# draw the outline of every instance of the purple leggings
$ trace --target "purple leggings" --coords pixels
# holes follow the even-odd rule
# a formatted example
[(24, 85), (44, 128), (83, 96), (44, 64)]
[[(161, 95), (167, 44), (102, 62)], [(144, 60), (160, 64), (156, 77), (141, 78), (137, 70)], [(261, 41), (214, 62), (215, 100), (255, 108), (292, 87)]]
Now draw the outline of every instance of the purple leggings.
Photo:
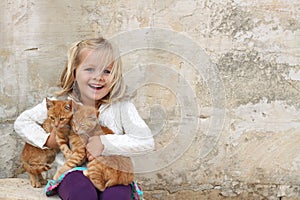
[(95, 188), (91, 181), (84, 175), (83, 175), (82, 171), (73, 171), (66, 175), (66, 176), (60, 184), (58, 188), (58, 193), (61, 199), (66, 200), (131, 200), (132, 198), (131, 196), (132, 190), (130, 185), (127, 186), (121, 185), (114, 186), (107, 188), (102, 192), (101, 192)]

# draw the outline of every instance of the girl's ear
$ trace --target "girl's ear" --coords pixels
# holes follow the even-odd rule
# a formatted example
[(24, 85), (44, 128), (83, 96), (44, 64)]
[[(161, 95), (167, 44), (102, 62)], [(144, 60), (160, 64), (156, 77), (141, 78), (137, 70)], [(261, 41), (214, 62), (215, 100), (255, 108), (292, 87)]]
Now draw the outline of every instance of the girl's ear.
[(65, 109), (68, 111), (72, 111), (72, 100), (68, 100), (67, 104), (65, 105)]
[(51, 100), (47, 98), (46, 99), (46, 105), (48, 110), (54, 106), (54, 102)]

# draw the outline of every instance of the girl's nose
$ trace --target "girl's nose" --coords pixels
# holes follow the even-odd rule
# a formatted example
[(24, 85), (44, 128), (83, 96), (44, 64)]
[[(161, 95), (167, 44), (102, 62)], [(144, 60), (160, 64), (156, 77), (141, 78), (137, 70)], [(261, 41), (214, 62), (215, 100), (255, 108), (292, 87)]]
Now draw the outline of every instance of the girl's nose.
[(97, 80), (103, 80), (103, 72), (102, 71), (98, 72), (100, 71), (96, 71), (94, 74), (93, 78)]

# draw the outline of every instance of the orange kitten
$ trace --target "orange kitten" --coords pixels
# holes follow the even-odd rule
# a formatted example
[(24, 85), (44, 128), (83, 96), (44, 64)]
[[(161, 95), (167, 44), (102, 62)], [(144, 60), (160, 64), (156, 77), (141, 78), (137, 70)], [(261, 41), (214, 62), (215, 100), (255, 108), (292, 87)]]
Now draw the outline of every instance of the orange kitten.
[[(100, 156), (91, 161), (87, 165), (87, 169), (84, 173), (93, 183), (95, 187), (102, 191), (106, 188), (112, 186), (121, 184), (124, 185), (129, 185), (134, 179), (133, 170), (133, 166), (130, 158), (128, 157), (113, 155), (115, 156)], [(109, 129), (100, 125), (98, 119), (99, 111), (93, 107), (73, 104), (73, 108), (74, 112), (73, 117), (71, 124), (74, 131), (79, 134), (85, 143), (86, 144), (89, 137), (97, 135), (112, 134), (114, 133)]]
[(87, 170), (83, 171), (84, 175), (88, 177), (93, 183), (95, 187), (101, 191), (105, 191), (105, 188), (110, 187), (116, 185), (128, 185), (134, 181), (133, 166), (130, 158), (128, 157), (117, 155), (113, 155), (111, 156), (100, 156), (89, 162), (87, 166)]
[[(42, 149), (31, 145), (26, 142), (22, 152), (21, 158), (22, 164), (25, 170), (29, 173), (30, 177), (30, 182), (33, 187), (41, 187), (42, 184), (46, 184), (46, 181), (43, 177), (41, 173), (44, 171), (48, 171), (51, 167), (50, 166), (53, 162), (58, 152), (58, 149)], [(47, 118), (42, 126), (46, 132), (50, 133), (54, 128), (58, 132), (70, 131), (70, 127), (69, 123), (71, 119), (70, 117), (71, 109), (71, 101), (53, 101), (46, 98), (47, 106)]]
[[(68, 131), (70, 132), (60, 132), (56, 134), (56, 140), (59, 147), (64, 155), (66, 159), (66, 160), (63, 166), (59, 168), (59, 169), (56, 173), (53, 178), (54, 180), (58, 180), (61, 174), (73, 168), (81, 165), (86, 162), (86, 153), (85, 144), (82, 140), (78, 134), (77, 134), (72, 130)], [(72, 106), (73, 108), (74, 103), (74, 101)], [(73, 116), (73, 112), (72, 110), (72, 114)]]

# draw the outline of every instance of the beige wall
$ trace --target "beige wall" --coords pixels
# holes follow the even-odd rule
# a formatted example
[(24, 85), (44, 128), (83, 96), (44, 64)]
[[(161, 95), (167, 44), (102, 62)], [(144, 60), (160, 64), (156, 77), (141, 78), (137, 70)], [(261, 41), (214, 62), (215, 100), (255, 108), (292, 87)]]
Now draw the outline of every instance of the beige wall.
[(120, 48), (124, 65), (124, 76), (133, 95), (133, 100), (142, 116), (151, 128), (155, 137), (157, 150), (146, 158), (136, 158), (137, 178), (142, 184), (150, 199), (175, 199), (186, 195), (192, 199), (199, 199), (203, 192), (211, 193), (214, 199), (219, 195), (233, 197), (233, 196), (258, 199), (275, 199), (280, 197), (300, 198), (300, 97), (300, 28), (299, 15), (300, 3), (296, 0), (228, 0), (224, 1), (212, 0), (195, 1), (189, 0), (178, 1), (174, 0), (160, 1), (135, 0), (121, 1), (57, 1), (20, 0), (20, 1), (0, 1), (0, 52), (1, 58), (0, 103), (0, 151), (5, 153), (0, 156), (0, 178), (18, 176), (19, 159), (22, 143), (13, 131), (13, 121), (22, 111), (34, 105), (47, 95), (48, 88), (55, 85), (65, 61), (67, 48), (74, 41), (100, 34), (114, 41)]

